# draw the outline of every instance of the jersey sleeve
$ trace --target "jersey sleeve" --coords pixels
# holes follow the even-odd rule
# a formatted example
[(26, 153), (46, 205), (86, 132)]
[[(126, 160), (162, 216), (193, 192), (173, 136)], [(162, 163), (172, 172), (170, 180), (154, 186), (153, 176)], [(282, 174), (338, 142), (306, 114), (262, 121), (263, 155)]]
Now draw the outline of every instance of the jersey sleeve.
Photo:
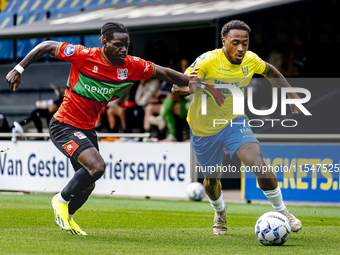
[(262, 74), (264, 71), (266, 67), (266, 65), (264, 61), (259, 57), (258, 56), (257, 54), (253, 53), (254, 57), (255, 67), (255, 73), (260, 74)]
[(144, 79), (148, 79), (154, 77), (156, 73), (156, 68), (155, 64), (149, 61), (147, 61), (138, 57), (132, 57), (131, 60), (130, 59), (134, 72), (134, 77), (132, 77), (136, 80)]
[(190, 74), (194, 69), (199, 67), (200, 68), (198, 71), (198, 77), (205, 78), (206, 74), (206, 70), (208, 69), (209, 58), (208, 53), (206, 53), (200, 56), (186, 69), (185, 73), (188, 77)]
[(62, 42), (57, 45), (57, 46), (55, 50), (55, 58), (67, 61), (73, 64), (74, 65), (79, 67), (87, 58), (89, 56), (90, 50), (85, 47), (81, 45), (75, 45), (67, 43), (62, 43)]

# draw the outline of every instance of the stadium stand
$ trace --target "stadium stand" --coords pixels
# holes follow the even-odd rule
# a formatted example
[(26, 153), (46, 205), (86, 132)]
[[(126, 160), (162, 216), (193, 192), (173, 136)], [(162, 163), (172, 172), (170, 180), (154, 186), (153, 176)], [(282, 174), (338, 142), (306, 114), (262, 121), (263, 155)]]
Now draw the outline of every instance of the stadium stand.
[[(5, 60), (12, 60), (14, 57), (14, 42), (11, 40), (3, 40), (5, 41), (0, 41), (0, 59)], [(9, 13), (0, 13), (0, 28), (3, 29), (13, 26), (14, 21), (14, 17), (13, 14)]]
[[(67, 15), (76, 13), (84, 10), (88, 10), (108, 6), (118, 5), (141, 4), (159, 2), (158, 0), (87, 0), (83, 1), (79, 0), (9, 0), (5, 8), (0, 14), (0, 29), (26, 24), (30, 24), (34, 22), (43, 20), (49, 18), (58, 18)], [(23, 58), (32, 48), (45, 39), (27, 39), (25, 40), (16, 40), (16, 50), (14, 53), (14, 45), (13, 41), (0, 41), (0, 60), (10, 60), (14, 58), (19, 59)], [(80, 43), (81, 39), (80, 37), (67, 37), (63, 38), (57, 37), (59, 38), (50, 38), (56, 40), (67, 41), (75, 44)], [(98, 44), (95, 42), (91, 44), (87, 47), (93, 47)], [(173, 0), (162, 0), (162, 2), (175, 1)], [(86, 40), (91, 42), (91, 39)]]

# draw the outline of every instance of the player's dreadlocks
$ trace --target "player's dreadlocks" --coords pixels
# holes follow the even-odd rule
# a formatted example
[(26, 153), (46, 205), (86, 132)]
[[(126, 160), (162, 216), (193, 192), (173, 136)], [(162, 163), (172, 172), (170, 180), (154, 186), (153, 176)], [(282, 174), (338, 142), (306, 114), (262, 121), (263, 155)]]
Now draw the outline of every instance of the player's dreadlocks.
[(239, 20), (233, 20), (229, 22), (222, 27), (221, 35), (222, 37), (226, 37), (228, 34), (230, 30), (235, 29), (244, 30), (248, 32), (250, 35), (251, 30), (249, 26), (244, 22)]
[(104, 24), (101, 29), (101, 35), (103, 35), (99, 38), (102, 40), (105, 39), (108, 41), (112, 40), (114, 32), (115, 33), (128, 33), (127, 29), (126, 28), (123, 24), (116, 22), (109, 22), (105, 24)]

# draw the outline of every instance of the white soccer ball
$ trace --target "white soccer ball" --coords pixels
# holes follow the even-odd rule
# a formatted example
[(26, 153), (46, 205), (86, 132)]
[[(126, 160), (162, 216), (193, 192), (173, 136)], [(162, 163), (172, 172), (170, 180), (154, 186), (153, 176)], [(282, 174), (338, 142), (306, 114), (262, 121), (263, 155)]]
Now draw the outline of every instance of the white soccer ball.
[(189, 199), (195, 201), (199, 201), (204, 197), (205, 193), (205, 192), (204, 188), (202, 184), (198, 182), (194, 182), (189, 184), (186, 190), (186, 194), (188, 195)]
[(291, 229), (290, 224), (286, 216), (280, 213), (276, 212), (267, 212), (260, 217), (257, 221), (255, 227), (255, 233), (258, 240), (264, 245), (281, 245), (285, 243), (288, 239), (290, 235)]

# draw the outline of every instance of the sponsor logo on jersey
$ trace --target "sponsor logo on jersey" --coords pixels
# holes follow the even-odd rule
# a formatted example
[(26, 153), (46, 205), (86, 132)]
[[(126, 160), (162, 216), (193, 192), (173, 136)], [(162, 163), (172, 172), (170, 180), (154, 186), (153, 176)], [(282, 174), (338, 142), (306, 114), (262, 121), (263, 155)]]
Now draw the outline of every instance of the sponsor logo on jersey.
[(75, 132), (74, 135), (80, 139), (84, 139), (88, 137), (82, 132), (80, 131), (77, 132)]
[(79, 147), (79, 145), (73, 140), (71, 140), (62, 146), (67, 153), (68, 155), (72, 157), (72, 156), (74, 153)]
[(117, 71), (117, 78), (121, 80), (123, 80), (127, 79), (128, 70), (127, 68), (123, 69), (118, 68)]
[(219, 68), (219, 70), (221, 70), (230, 72), (231, 70), (232, 69)]
[(139, 61), (141, 59), (138, 57), (133, 57), (134, 62), (135, 61)]
[(92, 72), (97, 73), (98, 71), (98, 67), (96, 66), (94, 66)]
[(69, 56), (73, 55), (75, 51), (75, 47), (73, 45), (69, 45), (65, 48), (64, 53), (68, 56)]
[(233, 75), (232, 74), (228, 74), (219, 72), (216, 72), (216, 74), (225, 76), (232, 77)]
[(86, 85), (85, 83), (84, 88), (87, 90), (92, 93), (96, 93), (104, 96), (108, 94), (111, 95), (113, 95), (115, 91), (120, 89), (119, 87), (113, 88), (108, 88), (95, 86), (91, 86), (87, 84)]
[(150, 67), (149, 63), (146, 62), (144, 70), (144, 72), (148, 72), (149, 71), (149, 67)]
[(82, 52), (87, 53), (89, 53), (89, 50), (87, 49), (83, 49)]
[(243, 75), (246, 76), (247, 76), (249, 72), (248, 67), (249, 66), (243, 66), (241, 67)]

